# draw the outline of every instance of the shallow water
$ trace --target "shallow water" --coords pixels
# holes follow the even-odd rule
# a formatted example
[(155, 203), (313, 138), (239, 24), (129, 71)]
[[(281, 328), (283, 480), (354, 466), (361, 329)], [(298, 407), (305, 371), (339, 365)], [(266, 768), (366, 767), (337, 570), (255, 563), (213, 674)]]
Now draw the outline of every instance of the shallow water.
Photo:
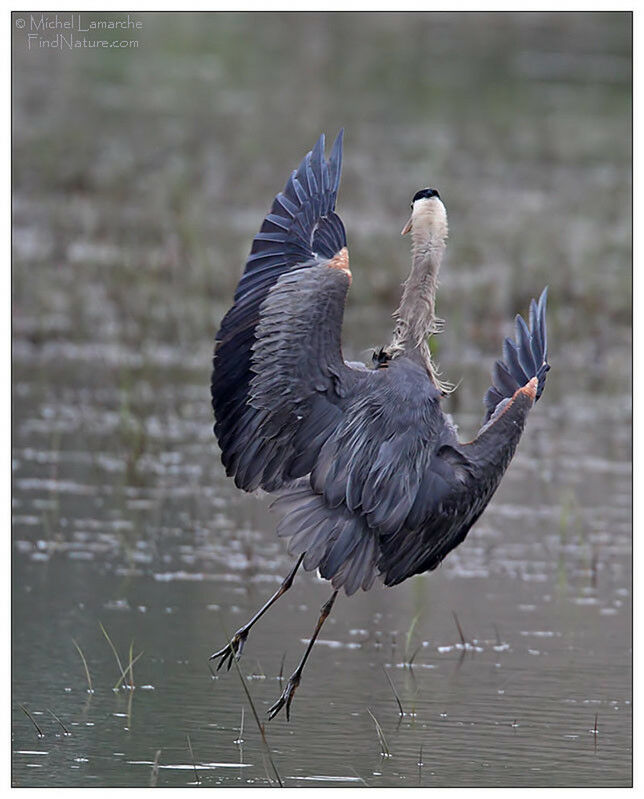
[[(207, 404), (194, 400), (204, 388), (201, 373), (189, 372), (164, 396), (176, 368), (156, 366), (153, 381), (136, 384), (152, 452), (137, 464), (138, 485), (125, 483), (126, 467), (117, 449), (118, 397), (91, 385), (92, 367), (70, 353), (44, 401), (27, 378), (34, 363), (20, 359), (14, 372), (22, 403), (14, 438), (14, 674), (13, 747), (15, 785), (186, 785), (196, 781), (185, 737), (189, 735), (202, 784), (264, 784), (268, 779), (258, 735), (236, 671), (209, 674), (207, 656), (263, 602), (289, 568), (266, 500), (238, 494), (223, 474), (211, 439)], [(557, 396), (555, 372), (512, 466), (486, 515), (437, 572), (411, 579), (401, 586), (339, 599), (315, 649), (294, 702), (291, 724), (279, 717), (267, 726), (267, 739), (284, 784), (335, 782), (373, 785), (623, 785), (629, 782), (631, 718), (630, 655), (630, 474), (628, 428), (619, 409), (628, 409), (628, 396), (613, 395), (610, 406), (599, 397), (580, 419), (573, 404)], [(329, 591), (325, 582), (302, 573), (291, 590), (252, 632), (239, 667), (261, 715), (278, 696), (281, 659), (286, 652), (284, 675), (294, 666)], [(133, 639), (135, 689), (111, 690), (120, 673), (98, 623), (103, 623), (126, 665)], [(392, 756), (384, 759), (370, 710), (382, 726)], [(87, 659), (95, 693), (89, 695), (75, 639)], [(18, 703), (26, 704), (46, 735), (40, 740)], [(383, 668), (396, 686), (406, 714), (401, 720)], [(456, 614), (467, 642), (464, 648), (452, 614)], [(49, 711), (53, 711), (72, 734), (67, 737)], [(244, 707), (243, 745), (236, 743)], [(152, 777), (152, 765), (160, 749), (158, 774)]]
[[(242, 686), (245, 682), (262, 721), (304, 648), (330, 587), (311, 574), (299, 574), (292, 588), (252, 631), (237, 671), (210, 673), (207, 657), (264, 602), (290, 568), (266, 499), (241, 494), (224, 475), (213, 436), (208, 390), (211, 341), (268, 196), (280, 185), (311, 128), (347, 125), (342, 213), (350, 232), (354, 281), (345, 327), (345, 355), (352, 360), (386, 341), (408, 257), (399, 239), (409, 192), (429, 163), (448, 190), (452, 235), (438, 308), (449, 321), (438, 350), (446, 378), (463, 383), (446, 403), (466, 438), (478, 429), (489, 371), (512, 317), (549, 281), (552, 372), (509, 471), (483, 518), (436, 572), (338, 601), (316, 645), (293, 703), (290, 725), (281, 715), (265, 726), (268, 745), (281, 782), (300, 786), (624, 786), (631, 782), (631, 515), (629, 26), (617, 15), (367, 16), (293, 18), (295, 41), (318, 61), (295, 74), (279, 47), (286, 34), (278, 15), (267, 18), (263, 38), (249, 17), (144, 16), (148, 49), (117, 60), (14, 53), (15, 107), (13, 345), (13, 783), (22, 786), (266, 785), (275, 778)], [(328, 80), (334, 54), (353, 45), (345, 93)], [(429, 37), (436, 43), (436, 69), (420, 76), (413, 71)], [(99, 624), (103, 624), (124, 666), (135, 657), (127, 687), (114, 688), (121, 671)], [(301, 130), (285, 120), (294, 95), (310, 112)], [(89, 693), (77, 642), (87, 662), (94, 692)], [(372, 714), (381, 727), (391, 756), (386, 756)], [(387, 69), (378, 56), (381, 47), (392, 56)], [(401, 698), (401, 718), (386, 674)], [(274, 141), (275, 158), (261, 160)]]

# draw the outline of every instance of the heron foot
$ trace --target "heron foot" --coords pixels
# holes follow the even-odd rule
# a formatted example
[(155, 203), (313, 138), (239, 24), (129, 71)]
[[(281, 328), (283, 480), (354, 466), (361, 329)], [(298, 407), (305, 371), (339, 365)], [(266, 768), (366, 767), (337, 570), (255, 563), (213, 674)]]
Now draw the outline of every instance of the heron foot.
[(284, 690), (279, 698), (271, 707), (268, 711), (269, 720), (272, 720), (280, 711), (286, 705), (286, 713), (287, 721), (290, 721), (290, 707), (296, 690), (300, 683), (301, 675), (296, 672), (290, 677)]
[(234, 635), (228, 644), (218, 651), (212, 654), (209, 659), (214, 660), (220, 658), (216, 670), (219, 671), (227, 660), (227, 670), (230, 670), (232, 663), (234, 657), (237, 661), (241, 657), (246, 640), (248, 636), (248, 629), (241, 628)]

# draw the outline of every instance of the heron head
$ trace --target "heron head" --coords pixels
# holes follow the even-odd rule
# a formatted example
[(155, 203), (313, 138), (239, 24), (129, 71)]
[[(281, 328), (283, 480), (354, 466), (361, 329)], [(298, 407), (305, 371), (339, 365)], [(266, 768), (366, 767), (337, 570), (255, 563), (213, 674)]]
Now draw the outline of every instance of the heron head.
[(404, 235), (411, 232), (414, 239), (443, 240), (447, 237), (447, 217), (445, 207), (437, 190), (433, 188), (420, 189), (414, 196), (411, 205), (411, 214), (400, 235)]

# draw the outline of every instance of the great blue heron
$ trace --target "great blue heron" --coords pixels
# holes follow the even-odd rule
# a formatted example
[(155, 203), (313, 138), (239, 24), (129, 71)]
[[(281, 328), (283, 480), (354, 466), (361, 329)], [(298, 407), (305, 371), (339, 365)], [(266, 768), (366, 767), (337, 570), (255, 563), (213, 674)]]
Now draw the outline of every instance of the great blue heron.
[(423, 189), (413, 196), (410, 218), (401, 233), (412, 233), (412, 268), (404, 287), (391, 343), (374, 354), (372, 367), (345, 362), (340, 348), (344, 302), (352, 280), (344, 225), (334, 210), (341, 172), (342, 130), (326, 160), (322, 135), (278, 194), (255, 239), (231, 307), (216, 337), (212, 386), (215, 429), (227, 474), (245, 491), (263, 490), (280, 494), (274, 505), (283, 515), (277, 535), (289, 538), (288, 552), (298, 560), (275, 594), (211, 659), (220, 658), (218, 668), (240, 656), (250, 628), (289, 587), (300, 564), (332, 582), (333, 594), (323, 606), (309, 645), (279, 699), (268, 711), (272, 719), (285, 704), (287, 716), (307, 658), (341, 587), (349, 595), (370, 588), (377, 576), (390, 587), (415, 574), (432, 570), (464, 539), (491, 499), (514, 453), (529, 411), (543, 391), (547, 371), (546, 290), (530, 304), (529, 326), (517, 315), (515, 341), (506, 338), (484, 401), (486, 409), (483, 425), (472, 442), (460, 443), (454, 426), (441, 410), (440, 401), (445, 392), (430, 355), (427, 337), (439, 329), (434, 310), (437, 279), (447, 236), (446, 210), (436, 189)]

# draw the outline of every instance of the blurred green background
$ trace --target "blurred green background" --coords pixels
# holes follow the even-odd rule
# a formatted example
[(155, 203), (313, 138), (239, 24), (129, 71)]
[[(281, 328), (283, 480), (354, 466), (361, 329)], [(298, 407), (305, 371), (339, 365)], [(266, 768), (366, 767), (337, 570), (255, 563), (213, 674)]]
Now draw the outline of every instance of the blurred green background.
[[(394, 309), (408, 267), (407, 244), (398, 237), (412, 193), (427, 183), (439, 187), (447, 205), (452, 231), (439, 301), (455, 355), (472, 340), (496, 352), (499, 331), (490, 321), (506, 322), (546, 283), (551, 284), (551, 322), (559, 356), (581, 345), (598, 369), (614, 367), (602, 359), (613, 347), (627, 355), (631, 307), (631, 16), (626, 13), (437, 13), (341, 13), (191, 14), (136, 14), (143, 24), (137, 49), (67, 52), (25, 47), (24, 32), (14, 30), (14, 300), (16, 333), (85, 336), (89, 330), (126, 342), (167, 341), (195, 344), (209, 338), (232, 293), (253, 235), (274, 194), (322, 130), (331, 138), (342, 125), (346, 128), (344, 174), (338, 207), (347, 227), (354, 274), (350, 313), (359, 315), (368, 305)], [(358, 338), (348, 345), (357, 349), (382, 343)], [(37, 318), (38, 331), (31, 330), (26, 317)]]

